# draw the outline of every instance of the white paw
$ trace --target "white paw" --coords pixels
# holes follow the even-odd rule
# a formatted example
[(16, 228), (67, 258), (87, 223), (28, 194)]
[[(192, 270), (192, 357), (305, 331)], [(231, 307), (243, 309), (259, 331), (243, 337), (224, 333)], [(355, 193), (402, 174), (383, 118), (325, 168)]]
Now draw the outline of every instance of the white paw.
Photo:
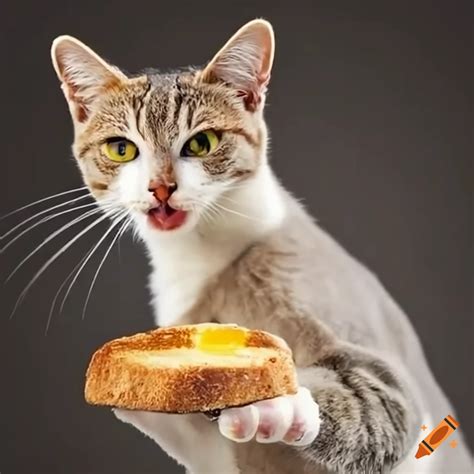
[(317, 436), (320, 428), (319, 407), (312, 397), (308, 389), (300, 386), (297, 395), (285, 396), (259, 402), (247, 406), (223, 410), (218, 420), (219, 430), (223, 436), (237, 442), (246, 442), (255, 438), (257, 442), (266, 443), (283, 442), (290, 445), (303, 446), (312, 443)]
[(125, 423), (132, 424), (133, 426), (137, 425), (141, 426), (145, 424), (149, 424), (152, 420), (154, 414), (141, 411), (130, 410), (115, 408), (113, 408), (112, 411), (117, 418), (121, 421)]

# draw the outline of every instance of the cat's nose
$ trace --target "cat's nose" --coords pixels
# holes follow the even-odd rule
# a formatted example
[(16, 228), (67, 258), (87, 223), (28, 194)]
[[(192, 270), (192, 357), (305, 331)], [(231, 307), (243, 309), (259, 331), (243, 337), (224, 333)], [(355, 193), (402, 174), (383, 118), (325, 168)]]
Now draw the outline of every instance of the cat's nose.
[(151, 182), (148, 189), (161, 204), (166, 204), (170, 197), (176, 191), (177, 187), (176, 183), (167, 184)]

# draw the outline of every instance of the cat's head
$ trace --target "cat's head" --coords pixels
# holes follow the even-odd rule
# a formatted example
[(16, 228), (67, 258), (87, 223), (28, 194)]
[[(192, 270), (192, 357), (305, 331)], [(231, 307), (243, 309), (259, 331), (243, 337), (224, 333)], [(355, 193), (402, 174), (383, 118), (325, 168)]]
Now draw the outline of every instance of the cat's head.
[(255, 20), (242, 27), (224, 46), (204, 68), (173, 74), (146, 74), (130, 77), (105, 61), (85, 45), (70, 36), (61, 36), (54, 41), (52, 49), (53, 64), (58, 75), (73, 119), (75, 135), (73, 150), (86, 184), (98, 202), (119, 207), (131, 213), (139, 224), (160, 232), (186, 232), (205, 221), (206, 213), (216, 207), (221, 196), (233, 188), (237, 188), (258, 172), (266, 157), (267, 134), (262, 112), (274, 54), (274, 39), (271, 24), (262, 20)]

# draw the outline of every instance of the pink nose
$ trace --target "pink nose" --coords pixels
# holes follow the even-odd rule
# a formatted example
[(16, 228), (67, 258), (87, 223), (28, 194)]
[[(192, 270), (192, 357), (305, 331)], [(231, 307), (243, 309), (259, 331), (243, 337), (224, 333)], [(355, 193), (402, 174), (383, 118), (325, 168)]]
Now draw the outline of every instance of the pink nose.
[(169, 184), (157, 183), (151, 183), (148, 189), (161, 204), (166, 204), (173, 193), (176, 191), (177, 187), (176, 183)]

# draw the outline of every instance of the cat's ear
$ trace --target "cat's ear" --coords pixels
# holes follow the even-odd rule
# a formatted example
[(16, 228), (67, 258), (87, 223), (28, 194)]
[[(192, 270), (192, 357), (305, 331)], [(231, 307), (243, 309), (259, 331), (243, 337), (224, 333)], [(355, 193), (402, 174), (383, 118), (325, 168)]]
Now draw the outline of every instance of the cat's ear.
[(53, 41), (51, 52), (53, 66), (60, 80), (74, 120), (82, 123), (86, 121), (89, 115), (92, 103), (109, 88), (119, 84), (127, 77), (117, 69), (107, 63), (88, 47), (78, 40), (70, 36), (60, 36)]
[(234, 88), (244, 97), (245, 103), (249, 110), (255, 110), (261, 101), (269, 81), (274, 55), (274, 35), (272, 25), (267, 21), (258, 19), (248, 23), (238, 30), (215, 56), (205, 68), (202, 74), (203, 80), (210, 82), (222, 81)]

